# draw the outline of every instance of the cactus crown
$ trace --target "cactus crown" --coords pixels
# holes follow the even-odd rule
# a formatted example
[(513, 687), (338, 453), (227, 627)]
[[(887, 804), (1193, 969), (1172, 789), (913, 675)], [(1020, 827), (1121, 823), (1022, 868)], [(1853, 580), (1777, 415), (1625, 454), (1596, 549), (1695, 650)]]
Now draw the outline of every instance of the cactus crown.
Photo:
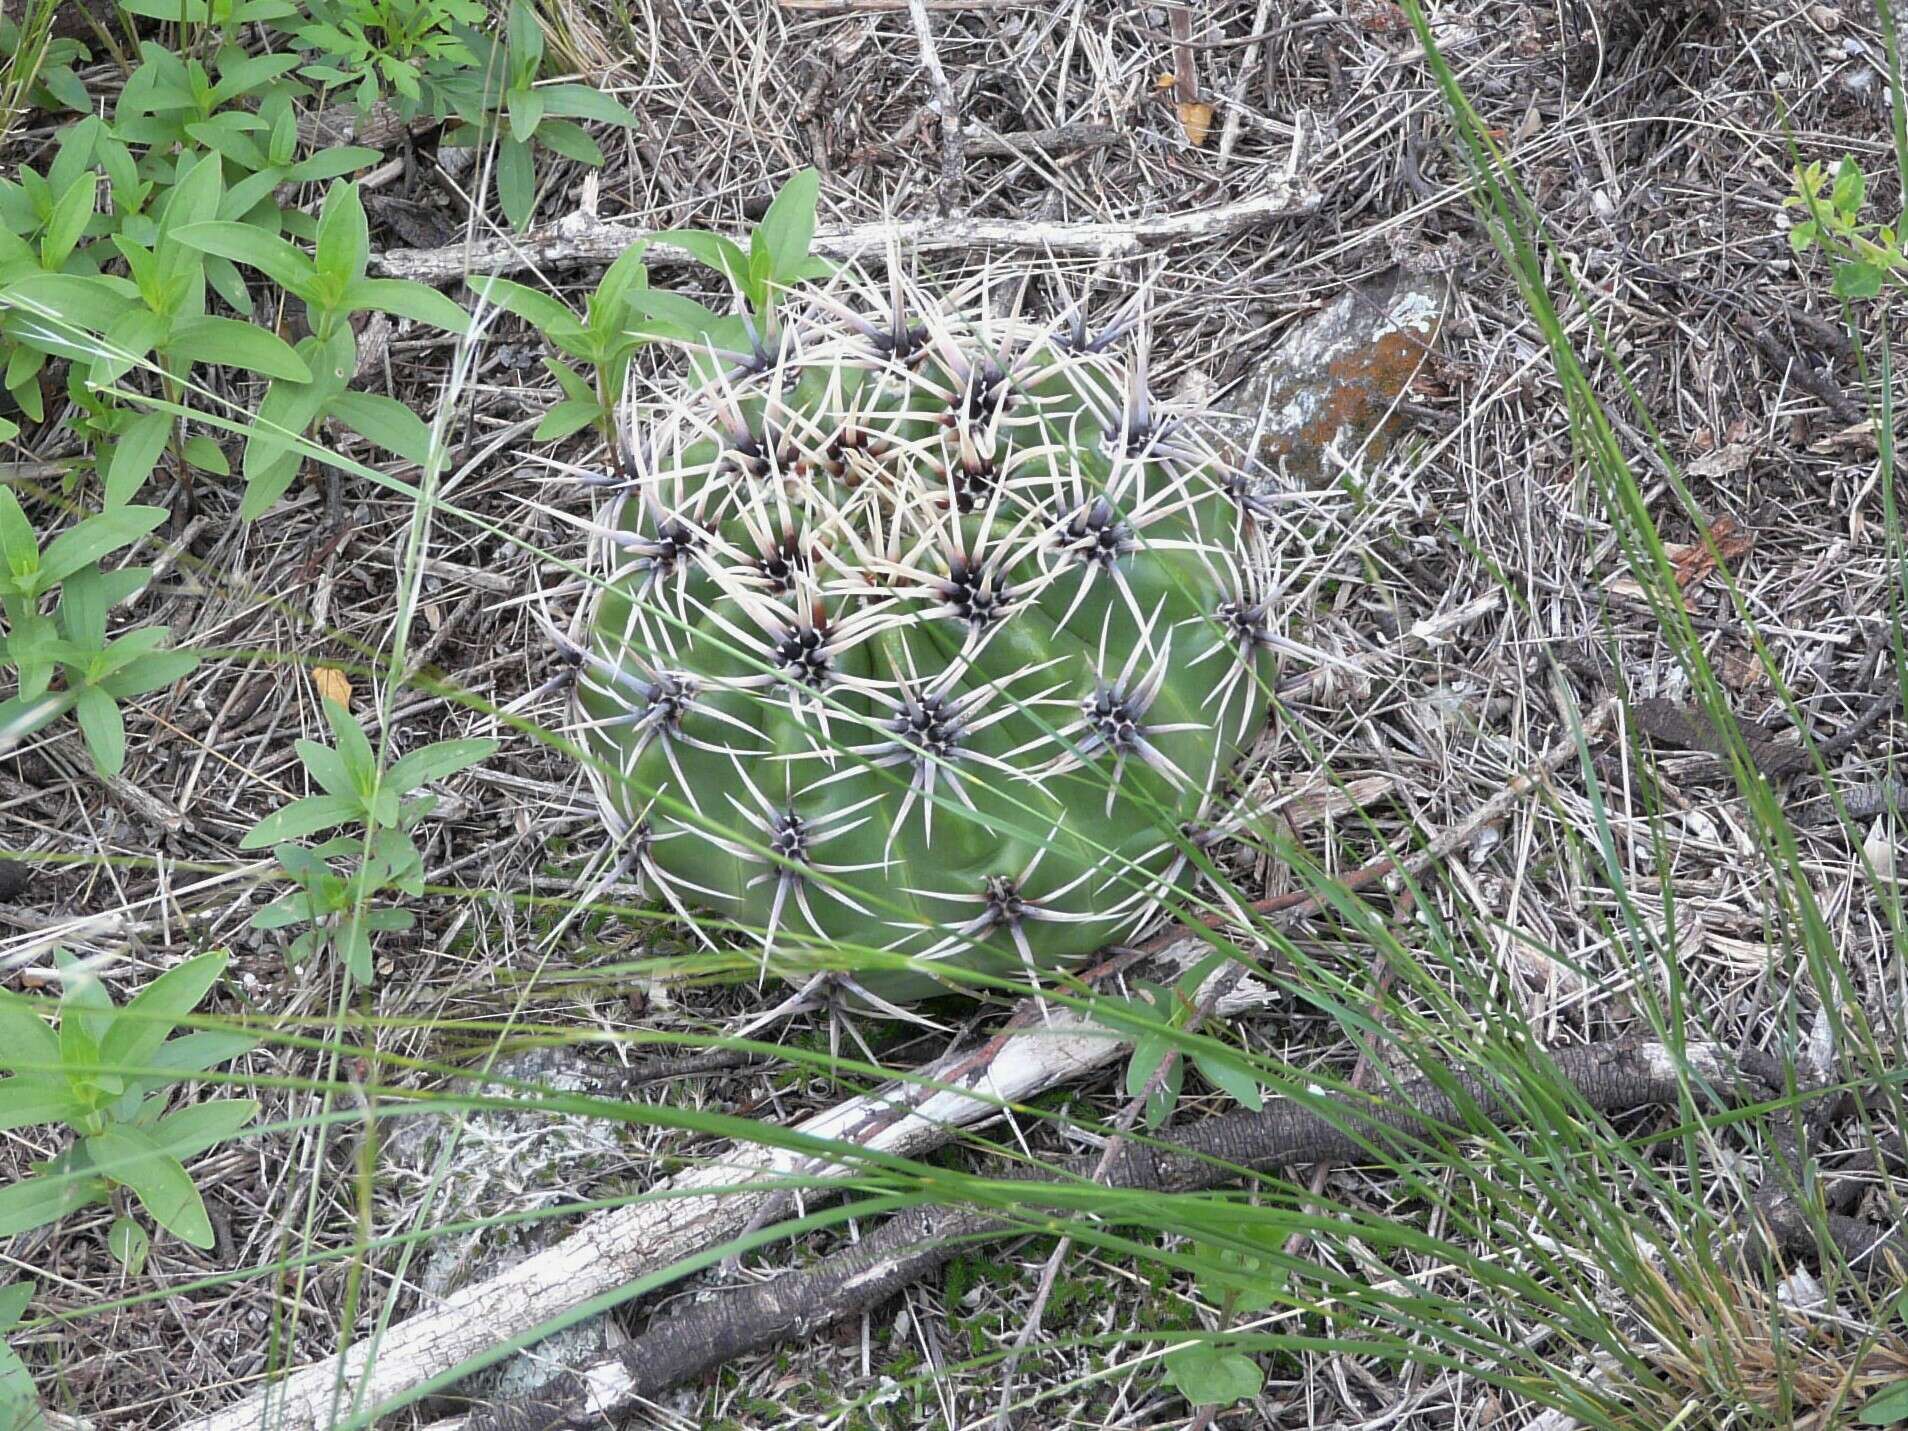
[[(881, 950), (998, 974), (1061, 964), (1134, 930), (1186, 867), (1185, 824), (1198, 821), (1265, 717), (1274, 636), (1265, 585), (1269, 495), (1227, 467), (1189, 426), (1166, 419), (1147, 390), (1143, 335), (1119, 330), (1091, 338), (1078, 320), (1052, 325), (932, 297), (897, 279), (886, 305), (854, 272), (790, 305), (774, 330), (695, 354), (693, 379), (632, 435), (633, 456), (598, 517), (599, 587), (575, 707), (604, 815), (674, 906), (711, 908), (749, 930), (773, 965), (809, 945)], [(913, 999), (944, 987), (920, 967), (862, 970), (859, 987), (880, 999)]]

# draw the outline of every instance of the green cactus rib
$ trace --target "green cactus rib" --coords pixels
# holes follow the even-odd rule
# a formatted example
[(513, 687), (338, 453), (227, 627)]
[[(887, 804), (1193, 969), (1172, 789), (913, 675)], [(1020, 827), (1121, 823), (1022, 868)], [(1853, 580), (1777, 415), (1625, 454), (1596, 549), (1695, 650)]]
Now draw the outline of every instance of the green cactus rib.
[(605, 821), (675, 908), (710, 910), (751, 931), (772, 971), (795, 977), (803, 949), (884, 951), (920, 962), (873, 959), (854, 981), (877, 1000), (904, 1002), (948, 989), (933, 968), (1036, 975), (1133, 933), (1188, 870), (1187, 838), (1264, 722), (1278, 638), (1267, 610), (1270, 493), (1227, 467), (1187, 426), (1163, 421), (1146, 389), (1144, 351), (1123, 359), (1114, 338), (946, 305), (899, 287), (886, 322), (868, 318), (852, 274), (739, 353), (699, 352), (693, 379), (631, 443), (636, 455), (599, 514), (596, 588), (574, 711)]

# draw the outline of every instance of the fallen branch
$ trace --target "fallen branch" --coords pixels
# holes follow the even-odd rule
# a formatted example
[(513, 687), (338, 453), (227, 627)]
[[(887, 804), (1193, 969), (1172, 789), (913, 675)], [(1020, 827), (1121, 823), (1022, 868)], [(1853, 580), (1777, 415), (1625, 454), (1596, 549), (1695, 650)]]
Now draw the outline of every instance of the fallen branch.
[[(615, 1358), (581, 1375), (566, 1374), (537, 1396), (476, 1411), (463, 1420), (436, 1423), (429, 1431), (540, 1431), (596, 1423), (629, 1405), (778, 1341), (808, 1336), (839, 1320), (868, 1310), (930, 1274), (973, 1241), (1027, 1233), (1043, 1223), (1036, 1191), (1024, 1200), (1030, 1215), (1006, 1216), (985, 1210), (922, 1206), (897, 1214), (859, 1242), (807, 1269), (730, 1291), (658, 1318)], [(1369, 1162), (1372, 1146), (1404, 1147), (1465, 1127), (1467, 1101), (1479, 1119), (1501, 1126), (1524, 1110), (1496, 1081), (1454, 1068), (1447, 1077), (1407, 1082), (1388, 1103), (1352, 1098), (1325, 1099), (1317, 1109), (1282, 1100), (1261, 1110), (1216, 1116), (1166, 1134), (1154, 1145), (1123, 1145), (1097, 1180), (1113, 1188), (1176, 1193), (1209, 1187), (1228, 1179), (1236, 1168), (1273, 1169), (1330, 1161)], [(1689, 1044), (1682, 1059), (1659, 1042), (1621, 1042), (1550, 1051), (1552, 1063), (1588, 1106), (1607, 1114), (1645, 1106), (1676, 1106), (1693, 1080), (1728, 1098), (1755, 1100), (1780, 1092), (1779, 1075), (1763, 1060), (1735, 1057), (1713, 1044)], [(1059, 1177), (1094, 1178), (1100, 1153), (1064, 1161)], [(1016, 1168), (995, 1175), (1032, 1181), (1048, 1174)], [(1453, 1083), (1464, 1090), (1464, 1101), (1450, 1093)]]
[[(1005, 219), (936, 219), (867, 224), (816, 232), (811, 252), (835, 261), (880, 260), (893, 245), (919, 253), (1003, 249), (1060, 256), (1125, 257), (1185, 242), (1220, 239), (1315, 210), (1318, 193), (1283, 180), (1255, 198), (1212, 208), (1116, 221), (1085, 223), (1034, 223)], [(470, 274), (515, 272), (573, 264), (608, 264), (650, 231), (578, 213), (521, 235), (484, 239), (432, 250), (392, 250), (372, 257), (371, 268), (380, 275), (437, 284), (450, 283)], [(650, 240), (651, 262), (690, 264), (694, 255), (664, 239)]]
[[(345, 1356), (314, 1363), (240, 1402), (187, 1424), (186, 1431), (317, 1431), (332, 1424), (339, 1410), (385, 1403), (498, 1343), (555, 1319), (573, 1307), (742, 1232), (777, 1193), (777, 1181), (843, 1178), (851, 1169), (805, 1157), (792, 1150), (751, 1145), (667, 1181), (641, 1202), (594, 1215), (566, 1240), (399, 1323), (374, 1343), (357, 1344)], [(846, 1101), (797, 1125), (798, 1134), (901, 1156), (918, 1156), (948, 1141), (958, 1129), (1113, 1062), (1126, 1046), (1119, 1035), (1073, 1011), (1049, 1004), (1045, 1015), (1030, 1006), (979, 1048), (959, 1051), (871, 1094)], [(1263, 1006), (1277, 997), (1267, 986), (1249, 981), (1220, 1006), (1223, 1015)], [(1209, 953), (1204, 942), (1190, 942), (1187, 961)], [(811, 1204), (826, 1193), (811, 1186), (805, 1193)]]

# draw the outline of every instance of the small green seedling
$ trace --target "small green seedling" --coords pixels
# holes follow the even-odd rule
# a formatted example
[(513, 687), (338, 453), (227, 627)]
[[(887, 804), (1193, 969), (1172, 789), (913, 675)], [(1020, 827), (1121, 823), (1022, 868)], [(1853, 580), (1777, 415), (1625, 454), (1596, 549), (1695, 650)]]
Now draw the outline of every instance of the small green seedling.
[[(40, 551), (35, 532), (10, 489), (0, 488), (0, 608), (7, 616), (9, 631), (0, 641), (0, 654), (18, 669), (18, 691), (0, 706), (0, 752), (73, 710), (98, 769), (116, 776), (125, 764), (125, 733), (119, 703), (171, 684), (197, 665), (195, 653), (163, 649), (170, 628), (150, 625), (109, 641), (106, 620), (111, 607), (140, 589), (151, 576), (148, 568), (129, 567), (103, 573), (96, 560), (139, 539), (165, 519), (163, 508), (121, 507), (83, 520)], [(60, 587), (56, 616), (48, 617), (42, 610), (44, 595)], [(65, 676), (60, 688), (51, 688), (56, 670)]]
[(628, 110), (597, 89), (577, 83), (539, 84), (545, 57), (544, 39), (532, 6), (524, 0), (510, 0), (502, 51), (487, 37), (474, 43), (482, 53), (472, 74), (502, 78), (501, 94), (493, 83), (482, 87), (456, 86), (447, 91), (462, 123), (445, 134), (444, 144), (478, 145), (497, 135), (495, 178), (500, 203), (508, 220), (519, 231), (528, 225), (535, 207), (536, 190), (532, 144), (593, 168), (604, 164), (604, 154), (577, 119), (631, 127), (636, 120)]
[(1184, 1066), (1188, 1060), (1213, 1087), (1226, 1093), (1252, 1112), (1263, 1107), (1262, 1086), (1247, 1060), (1207, 1037), (1194, 1048), (1181, 1050), (1197, 1008), (1199, 989), (1230, 956), (1216, 952), (1186, 971), (1171, 989), (1146, 981), (1138, 981), (1139, 999), (1099, 999), (1093, 1007), (1112, 1026), (1131, 1038), (1134, 1046), (1126, 1069), (1125, 1087), (1130, 1098), (1148, 1097), (1144, 1113), (1146, 1127), (1158, 1127), (1170, 1114), (1183, 1087)]
[(593, 424), (606, 443), (616, 446), (621, 402), (633, 352), (648, 343), (668, 339), (694, 344), (706, 340), (732, 346), (741, 335), (736, 319), (722, 318), (686, 297), (648, 288), (642, 257), (646, 246), (639, 242), (619, 256), (587, 299), (581, 320), (554, 296), (496, 276), (474, 280), (471, 287), (487, 300), (533, 324), (552, 346), (591, 370), (588, 377), (562, 360), (544, 359), (566, 396), (544, 416), (534, 435), (537, 441), (558, 440)]
[[(1260, 1312), (1280, 1303), (1287, 1275), (1275, 1252), (1287, 1234), (1283, 1228), (1235, 1230), (1235, 1234), (1255, 1241), (1262, 1230), (1266, 1252), (1250, 1251), (1233, 1246), (1201, 1249), (1208, 1256), (1196, 1279), (1204, 1298), (1219, 1305), (1221, 1326), (1230, 1324), (1235, 1317)], [(1223, 1334), (1167, 1353), (1164, 1359), (1167, 1379), (1191, 1405), (1228, 1405), (1256, 1396), (1263, 1383), (1263, 1373), (1255, 1359), (1225, 1342)]]
[[(172, 1087), (254, 1048), (256, 1040), (236, 1030), (204, 1029), (171, 1036), (222, 975), (229, 957), (222, 950), (200, 955), (158, 977), (124, 1006), (116, 1006), (98, 978), (62, 951), (55, 954), (64, 985), (53, 1026), (39, 1002), (0, 990), (0, 1093), (0, 1130), (64, 1122), (78, 1139), (56, 1158), (32, 1165), (32, 1175), (0, 1189), (0, 1239), (42, 1226), (88, 1205), (112, 1204), (124, 1188), (158, 1227), (201, 1249), (213, 1246), (212, 1224), (183, 1162), (236, 1134), (258, 1111), (251, 1099), (212, 1099), (166, 1112)], [(108, 1233), (108, 1248), (135, 1275), (151, 1240), (144, 1228), (123, 1210)]]
[(828, 262), (810, 255), (815, 228), (819, 189), (819, 173), (811, 168), (799, 171), (784, 185), (751, 235), (748, 254), (724, 235), (698, 230), (674, 230), (655, 235), (688, 251), (699, 261), (723, 273), (747, 303), (759, 325), (771, 320), (777, 295), (799, 282), (828, 276), (834, 271)]
[(1783, 200), (1784, 209), (1805, 209), (1807, 216), (1788, 229), (1791, 248), (1799, 254), (1818, 247), (1833, 263), (1835, 294), (1854, 301), (1878, 296), (1884, 286), (1908, 287), (1908, 265), (1896, 227), (1862, 222), (1860, 215), (1866, 196), (1865, 176), (1852, 158), (1844, 157), (1830, 176), (1818, 160), (1795, 170), (1795, 193)]
[(310, 368), (303, 378), (276, 375), (258, 410), (241, 465), (246, 487), (240, 515), (249, 521), (265, 512), (289, 487), (304, 456), (300, 440), (320, 418), (332, 418), (409, 461), (422, 464), (429, 458), (430, 429), (413, 411), (390, 397), (348, 389), (357, 364), (356, 340), (350, 321), (353, 315), (374, 310), (417, 320), (459, 334), (468, 332), (469, 315), (449, 298), (417, 282), (366, 277), (370, 251), (368, 223), (356, 185), (338, 182), (331, 186), (320, 211), (314, 255), (308, 256), (290, 242), (251, 225), (229, 221), (202, 222), (180, 231), (180, 242), (258, 270), (305, 304), (312, 334), (297, 345), (298, 360)]
[(478, 64), (470, 43), (470, 28), (486, 22), (486, 8), (473, 0), (307, 0), (301, 22), (286, 27), (301, 46), (323, 58), (306, 64), (299, 73), (331, 88), (348, 88), (362, 114), (388, 95), (401, 115), (407, 119), (422, 112), (444, 113), (447, 101), (442, 87)]
[[(416, 896), (424, 892), (422, 860), (411, 833), (435, 806), (434, 797), (412, 795), (418, 788), (485, 760), (499, 745), (493, 738), (442, 741), (406, 754), (385, 771), (361, 727), (342, 705), (326, 699), (323, 709), (337, 741), (335, 748), (300, 739), (295, 746), (302, 764), (324, 793), (300, 799), (260, 821), (242, 840), (242, 849), (273, 847), (275, 859), (300, 888), (258, 912), (251, 925), (265, 930), (310, 924), (293, 942), (289, 957), (298, 962), (329, 946), (339, 951), (353, 980), (366, 987), (373, 982), (372, 933), (412, 928), (414, 917), (409, 910), (374, 907), (371, 902), (384, 889)], [(355, 826), (357, 833), (340, 835), (309, 849), (290, 842), (342, 826)], [(331, 860), (357, 860), (348, 875), (335, 872)]]

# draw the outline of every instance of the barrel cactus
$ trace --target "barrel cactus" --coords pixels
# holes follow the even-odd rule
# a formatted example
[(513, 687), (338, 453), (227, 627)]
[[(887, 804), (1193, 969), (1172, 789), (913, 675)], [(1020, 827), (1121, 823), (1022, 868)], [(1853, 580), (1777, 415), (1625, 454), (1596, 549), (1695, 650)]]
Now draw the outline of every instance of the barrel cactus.
[(598, 572), (575, 691), (576, 725), (604, 816), (635, 862), (678, 910), (712, 910), (762, 954), (765, 969), (793, 977), (818, 949), (861, 955), (852, 976), (830, 976), (876, 1003), (905, 1002), (959, 986), (943, 969), (1022, 977), (1071, 962), (1136, 930), (1187, 871), (1200, 823), (1264, 721), (1278, 636), (1267, 576), (1275, 498), (1264, 482), (1229, 468), (1186, 420), (1168, 420), (1147, 388), (1144, 332), (1129, 322), (1090, 336), (1077, 314), (1052, 323), (932, 296), (897, 279), (886, 294), (848, 272), (819, 292), (793, 296), (768, 331), (730, 320), (747, 341), (702, 343), (688, 380), (636, 429), (595, 523)]

